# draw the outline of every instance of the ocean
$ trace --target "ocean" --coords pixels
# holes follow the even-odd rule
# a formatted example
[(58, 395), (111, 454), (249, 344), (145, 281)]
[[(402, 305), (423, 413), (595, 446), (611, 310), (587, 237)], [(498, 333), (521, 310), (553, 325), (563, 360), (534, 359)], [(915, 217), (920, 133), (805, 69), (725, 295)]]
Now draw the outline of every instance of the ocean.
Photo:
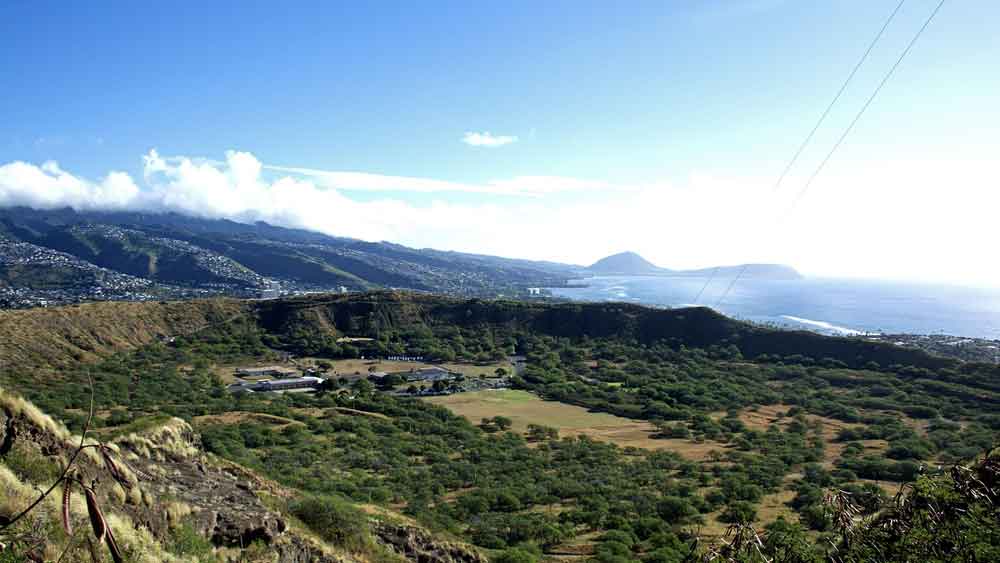
[[(847, 335), (865, 333), (947, 334), (956, 336), (1000, 339), (1000, 290), (938, 285), (859, 280), (810, 278), (795, 280), (739, 280), (722, 304), (717, 302), (731, 280), (719, 277), (711, 282), (696, 304), (714, 308), (730, 317), (794, 328), (807, 329), (828, 334)], [(654, 276), (607, 276), (572, 281), (587, 287), (549, 288), (554, 296), (584, 301), (619, 301), (661, 306), (679, 307), (692, 305), (707, 279)]]

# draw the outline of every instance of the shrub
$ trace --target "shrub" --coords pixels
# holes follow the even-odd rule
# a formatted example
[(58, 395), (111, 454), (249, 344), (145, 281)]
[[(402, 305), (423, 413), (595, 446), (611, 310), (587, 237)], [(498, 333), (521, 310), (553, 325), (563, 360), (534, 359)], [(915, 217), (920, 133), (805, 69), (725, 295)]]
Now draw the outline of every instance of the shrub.
[(689, 502), (682, 498), (673, 496), (666, 496), (657, 503), (657, 511), (660, 517), (665, 521), (672, 524), (681, 524), (685, 523), (692, 518), (697, 515), (697, 511)]
[(208, 539), (200, 535), (189, 524), (183, 524), (172, 529), (169, 533), (165, 543), (166, 549), (172, 553), (179, 556), (193, 556), (195, 557), (208, 556), (213, 552), (213, 545)]
[(603, 542), (616, 542), (624, 545), (630, 548), (636, 543), (636, 538), (631, 534), (622, 530), (616, 530), (611, 530), (602, 535), (600, 539)]
[(306, 497), (290, 505), (290, 512), (298, 518), (313, 531), (326, 540), (351, 551), (362, 551), (369, 546), (370, 542), (365, 516), (359, 511), (344, 501), (333, 497)]
[(61, 472), (60, 466), (53, 460), (43, 455), (39, 451), (27, 444), (17, 442), (14, 446), (2, 459), (3, 463), (9, 468), (23, 481), (39, 484), (43, 483), (48, 484), (56, 480)]
[(536, 563), (539, 559), (535, 554), (528, 550), (517, 547), (505, 550), (493, 559), (493, 563)]
[(745, 501), (734, 501), (728, 504), (720, 515), (718, 520), (729, 523), (748, 523), (754, 521), (757, 515), (755, 506), (749, 502)]

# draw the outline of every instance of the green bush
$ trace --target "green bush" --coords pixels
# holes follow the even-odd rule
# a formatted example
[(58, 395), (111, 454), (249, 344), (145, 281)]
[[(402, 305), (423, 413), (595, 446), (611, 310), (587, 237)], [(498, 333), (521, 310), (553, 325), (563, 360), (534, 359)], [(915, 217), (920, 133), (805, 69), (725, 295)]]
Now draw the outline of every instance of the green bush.
[(190, 525), (184, 524), (171, 529), (166, 539), (165, 546), (168, 551), (178, 556), (199, 557), (211, 555), (213, 549), (213, 545), (208, 539), (197, 533)]
[(746, 501), (734, 501), (726, 506), (719, 518), (720, 521), (730, 523), (748, 523), (754, 521), (757, 515), (755, 506), (751, 503)]
[(324, 539), (336, 545), (355, 552), (363, 551), (370, 546), (371, 541), (364, 514), (343, 500), (332, 497), (306, 497), (290, 505), (290, 512), (299, 519), (314, 532)]
[(506, 550), (502, 552), (493, 559), (493, 563), (535, 563), (540, 559), (535, 554), (528, 550), (517, 547)]
[(23, 481), (39, 484), (48, 484), (55, 481), (62, 471), (57, 463), (30, 446), (17, 441), (9, 452), (2, 458), (2, 462)]

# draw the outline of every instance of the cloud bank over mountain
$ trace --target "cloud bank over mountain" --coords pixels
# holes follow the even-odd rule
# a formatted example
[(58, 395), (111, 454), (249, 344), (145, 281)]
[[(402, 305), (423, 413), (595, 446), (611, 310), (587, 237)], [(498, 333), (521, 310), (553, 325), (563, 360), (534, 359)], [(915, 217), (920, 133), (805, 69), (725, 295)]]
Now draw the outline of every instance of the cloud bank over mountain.
[(100, 181), (94, 182), (77, 177), (61, 169), (57, 162), (49, 161), (40, 166), (18, 161), (0, 166), (0, 206), (24, 206), (40, 209), (50, 209), (68, 206), (81, 211), (126, 209), (133, 206), (141, 192), (129, 175), (122, 172), (112, 172)]
[[(153, 150), (144, 156), (141, 177), (114, 170), (94, 180), (78, 176), (50, 161), (39, 165), (18, 161), (0, 165), (0, 206), (24, 206), (47, 209), (172, 211), (204, 218), (226, 218), (243, 222), (264, 221), (280, 226), (306, 228), (333, 235), (427, 247), (584, 264), (623, 249), (633, 250), (662, 265), (678, 269), (747, 262), (787, 263), (812, 274), (939, 280), (995, 285), (1000, 276), (1000, 267), (982, 253), (983, 245), (996, 239), (994, 211), (1000, 207), (997, 168), (985, 159), (941, 163), (927, 159), (854, 165), (849, 175), (833, 169), (814, 185), (807, 198), (785, 215), (802, 179), (788, 177), (781, 190), (773, 191), (772, 178), (692, 175), (680, 183), (615, 184), (607, 181), (545, 176), (522, 176), (476, 184), (434, 179), (266, 165), (249, 152), (228, 151), (224, 160), (164, 156)], [(479, 193), (474, 200), (448, 197), (451, 192)], [(407, 192), (424, 194), (419, 201), (399, 195)], [(353, 192), (383, 192), (360, 197)]]

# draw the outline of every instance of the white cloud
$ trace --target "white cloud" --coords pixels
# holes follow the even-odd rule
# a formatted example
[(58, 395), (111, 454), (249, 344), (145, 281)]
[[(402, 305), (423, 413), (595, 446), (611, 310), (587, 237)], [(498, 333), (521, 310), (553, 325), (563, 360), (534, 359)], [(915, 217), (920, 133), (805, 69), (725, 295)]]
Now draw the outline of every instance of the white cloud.
[(518, 141), (518, 136), (494, 135), (488, 131), (480, 132), (470, 132), (465, 133), (461, 141), (468, 145), (480, 147), (498, 147), (513, 143)]
[(0, 206), (25, 206), (42, 209), (50, 209), (68, 206), (81, 210), (108, 209), (119, 209), (127, 207), (139, 193), (139, 189), (127, 174), (113, 171), (98, 183), (81, 179), (60, 169), (57, 163), (50, 161), (39, 166), (19, 161), (0, 165)]
[(427, 178), (385, 175), (360, 172), (332, 171), (307, 168), (268, 165), (264, 165), (263, 169), (288, 173), (308, 179), (323, 187), (348, 191), (436, 193), (447, 192), (456, 192), (535, 197), (558, 192), (603, 190), (630, 191), (634, 187), (611, 184), (607, 182), (556, 176), (519, 176), (507, 179), (492, 180), (481, 184), (457, 182)]
[[(230, 151), (222, 162), (182, 157), (164, 157), (152, 151), (145, 156), (141, 187), (125, 173), (113, 172), (96, 182), (75, 176), (50, 161), (40, 166), (17, 161), (0, 166), (0, 206), (24, 205), (38, 208), (125, 209), (178, 212), (203, 217), (265, 222), (369, 240), (386, 240), (414, 246), (586, 264), (609, 253), (631, 248), (664, 267), (689, 268), (751, 261), (788, 263), (812, 274), (934, 280), (993, 285), (1000, 279), (1000, 263), (992, 259), (997, 233), (995, 215), (1000, 206), (1000, 172), (987, 156), (860, 163), (831, 169), (814, 184), (809, 194), (785, 220), (779, 217), (804, 179), (788, 178), (782, 191), (772, 191), (773, 178), (696, 174), (683, 181), (625, 185), (563, 177), (523, 176), (476, 185), (430, 179), (266, 166), (250, 153)], [(537, 197), (489, 198), (476, 203), (456, 203), (437, 196), (416, 205), (385, 194), (363, 202), (344, 194), (350, 189), (531, 194)], [(591, 196), (572, 200), (548, 198), (551, 193), (589, 191)], [(278, 179), (268, 179), (265, 170), (289, 172)]]

